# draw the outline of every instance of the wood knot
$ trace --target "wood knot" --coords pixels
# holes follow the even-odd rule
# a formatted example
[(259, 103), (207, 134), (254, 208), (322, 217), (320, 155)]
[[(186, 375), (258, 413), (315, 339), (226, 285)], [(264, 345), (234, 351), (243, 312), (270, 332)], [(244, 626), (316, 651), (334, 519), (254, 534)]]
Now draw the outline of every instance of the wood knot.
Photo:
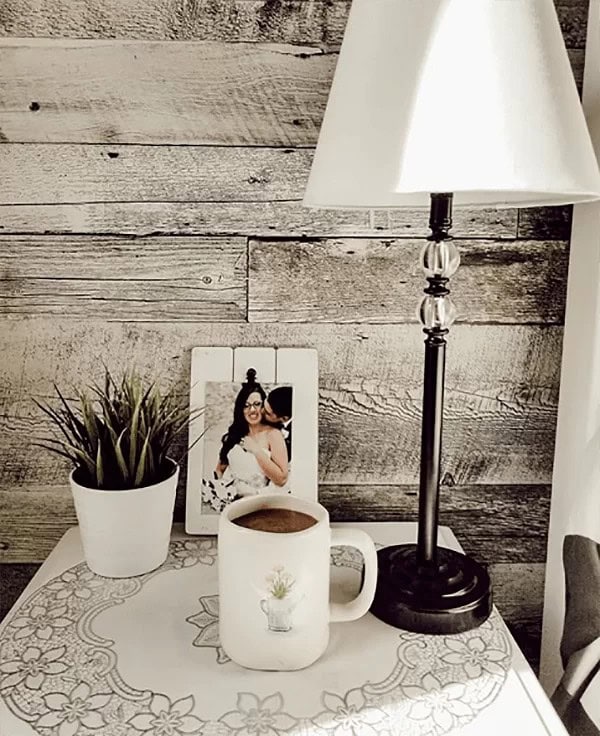
[(250, 184), (265, 184), (269, 183), (269, 179), (267, 176), (263, 175), (255, 176), (256, 175), (251, 175), (247, 178), (247, 182)]
[(40, 110), (40, 106), (39, 102), (35, 101), (32, 101), (29, 106), (30, 111), (31, 111), (35, 112)]

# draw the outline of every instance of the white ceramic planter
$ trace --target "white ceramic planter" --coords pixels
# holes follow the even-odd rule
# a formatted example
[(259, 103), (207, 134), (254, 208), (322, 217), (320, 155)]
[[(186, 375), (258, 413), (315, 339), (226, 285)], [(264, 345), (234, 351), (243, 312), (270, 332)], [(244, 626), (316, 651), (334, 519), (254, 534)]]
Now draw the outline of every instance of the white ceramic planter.
[(77, 516), (80, 528), (85, 558), (90, 569), (101, 576), (117, 578), (136, 576), (150, 571), (160, 566), (167, 558), (172, 522), (172, 517), (179, 474), (179, 466), (173, 463), (174, 471), (170, 477), (155, 485), (128, 490), (98, 490), (78, 485), (71, 472), (70, 481)]

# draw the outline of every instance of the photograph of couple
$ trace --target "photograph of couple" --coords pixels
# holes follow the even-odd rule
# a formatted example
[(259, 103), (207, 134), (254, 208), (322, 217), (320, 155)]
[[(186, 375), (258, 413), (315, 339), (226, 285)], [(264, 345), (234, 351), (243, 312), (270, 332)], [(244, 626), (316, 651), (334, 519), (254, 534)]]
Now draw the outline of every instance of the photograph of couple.
[(289, 385), (261, 385), (254, 367), (246, 370), (246, 379), (241, 385), (229, 382), (207, 382), (205, 414), (206, 424), (203, 453), (203, 476), (201, 486), (201, 509), (203, 514), (218, 514), (231, 501), (249, 495), (292, 492), (292, 455), (293, 387)]

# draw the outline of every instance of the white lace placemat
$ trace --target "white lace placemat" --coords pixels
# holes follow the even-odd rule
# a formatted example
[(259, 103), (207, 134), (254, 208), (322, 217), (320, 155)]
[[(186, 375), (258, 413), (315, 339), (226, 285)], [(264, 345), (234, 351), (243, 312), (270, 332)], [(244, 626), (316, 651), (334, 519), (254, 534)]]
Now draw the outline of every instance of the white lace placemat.
[[(135, 579), (105, 579), (91, 573), (83, 561), (49, 580), (12, 611), (0, 634), (0, 697), (15, 716), (27, 722), (42, 736), (181, 736), (192, 733), (207, 736), (273, 736), (277, 734), (366, 735), (438, 736), (471, 721), (499, 695), (511, 664), (511, 646), (497, 612), (478, 630), (451, 636), (425, 636), (399, 631), (368, 615), (355, 622), (333, 625), (330, 645), (322, 660), (300, 672), (251, 672), (232, 663), (218, 643), (217, 550), (214, 536), (172, 541), (168, 560), (160, 569)], [(352, 597), (360, 580), (360, 559), (355, 551), (339, 547), (332, 552), (336, 595), (341, 599)]]

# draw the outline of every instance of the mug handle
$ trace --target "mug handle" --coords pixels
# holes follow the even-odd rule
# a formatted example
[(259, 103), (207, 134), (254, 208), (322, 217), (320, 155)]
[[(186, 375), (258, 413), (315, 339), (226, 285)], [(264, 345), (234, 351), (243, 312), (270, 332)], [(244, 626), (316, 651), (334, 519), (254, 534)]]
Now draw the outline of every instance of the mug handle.
[(356, 529), (337, 528), (331, 530), (331, 539), (330, 546), (350, 546), (359, 550), (364, 558), (364, 577), (362, 589), (356, 598), (346, 603), (330, 603), (330, 622), (336, 622), (352, 621), (359, 618), (367, 612), (373, 600), (376, 586), (378, 565), (376, 549), (373, 540), (366, 532)]

